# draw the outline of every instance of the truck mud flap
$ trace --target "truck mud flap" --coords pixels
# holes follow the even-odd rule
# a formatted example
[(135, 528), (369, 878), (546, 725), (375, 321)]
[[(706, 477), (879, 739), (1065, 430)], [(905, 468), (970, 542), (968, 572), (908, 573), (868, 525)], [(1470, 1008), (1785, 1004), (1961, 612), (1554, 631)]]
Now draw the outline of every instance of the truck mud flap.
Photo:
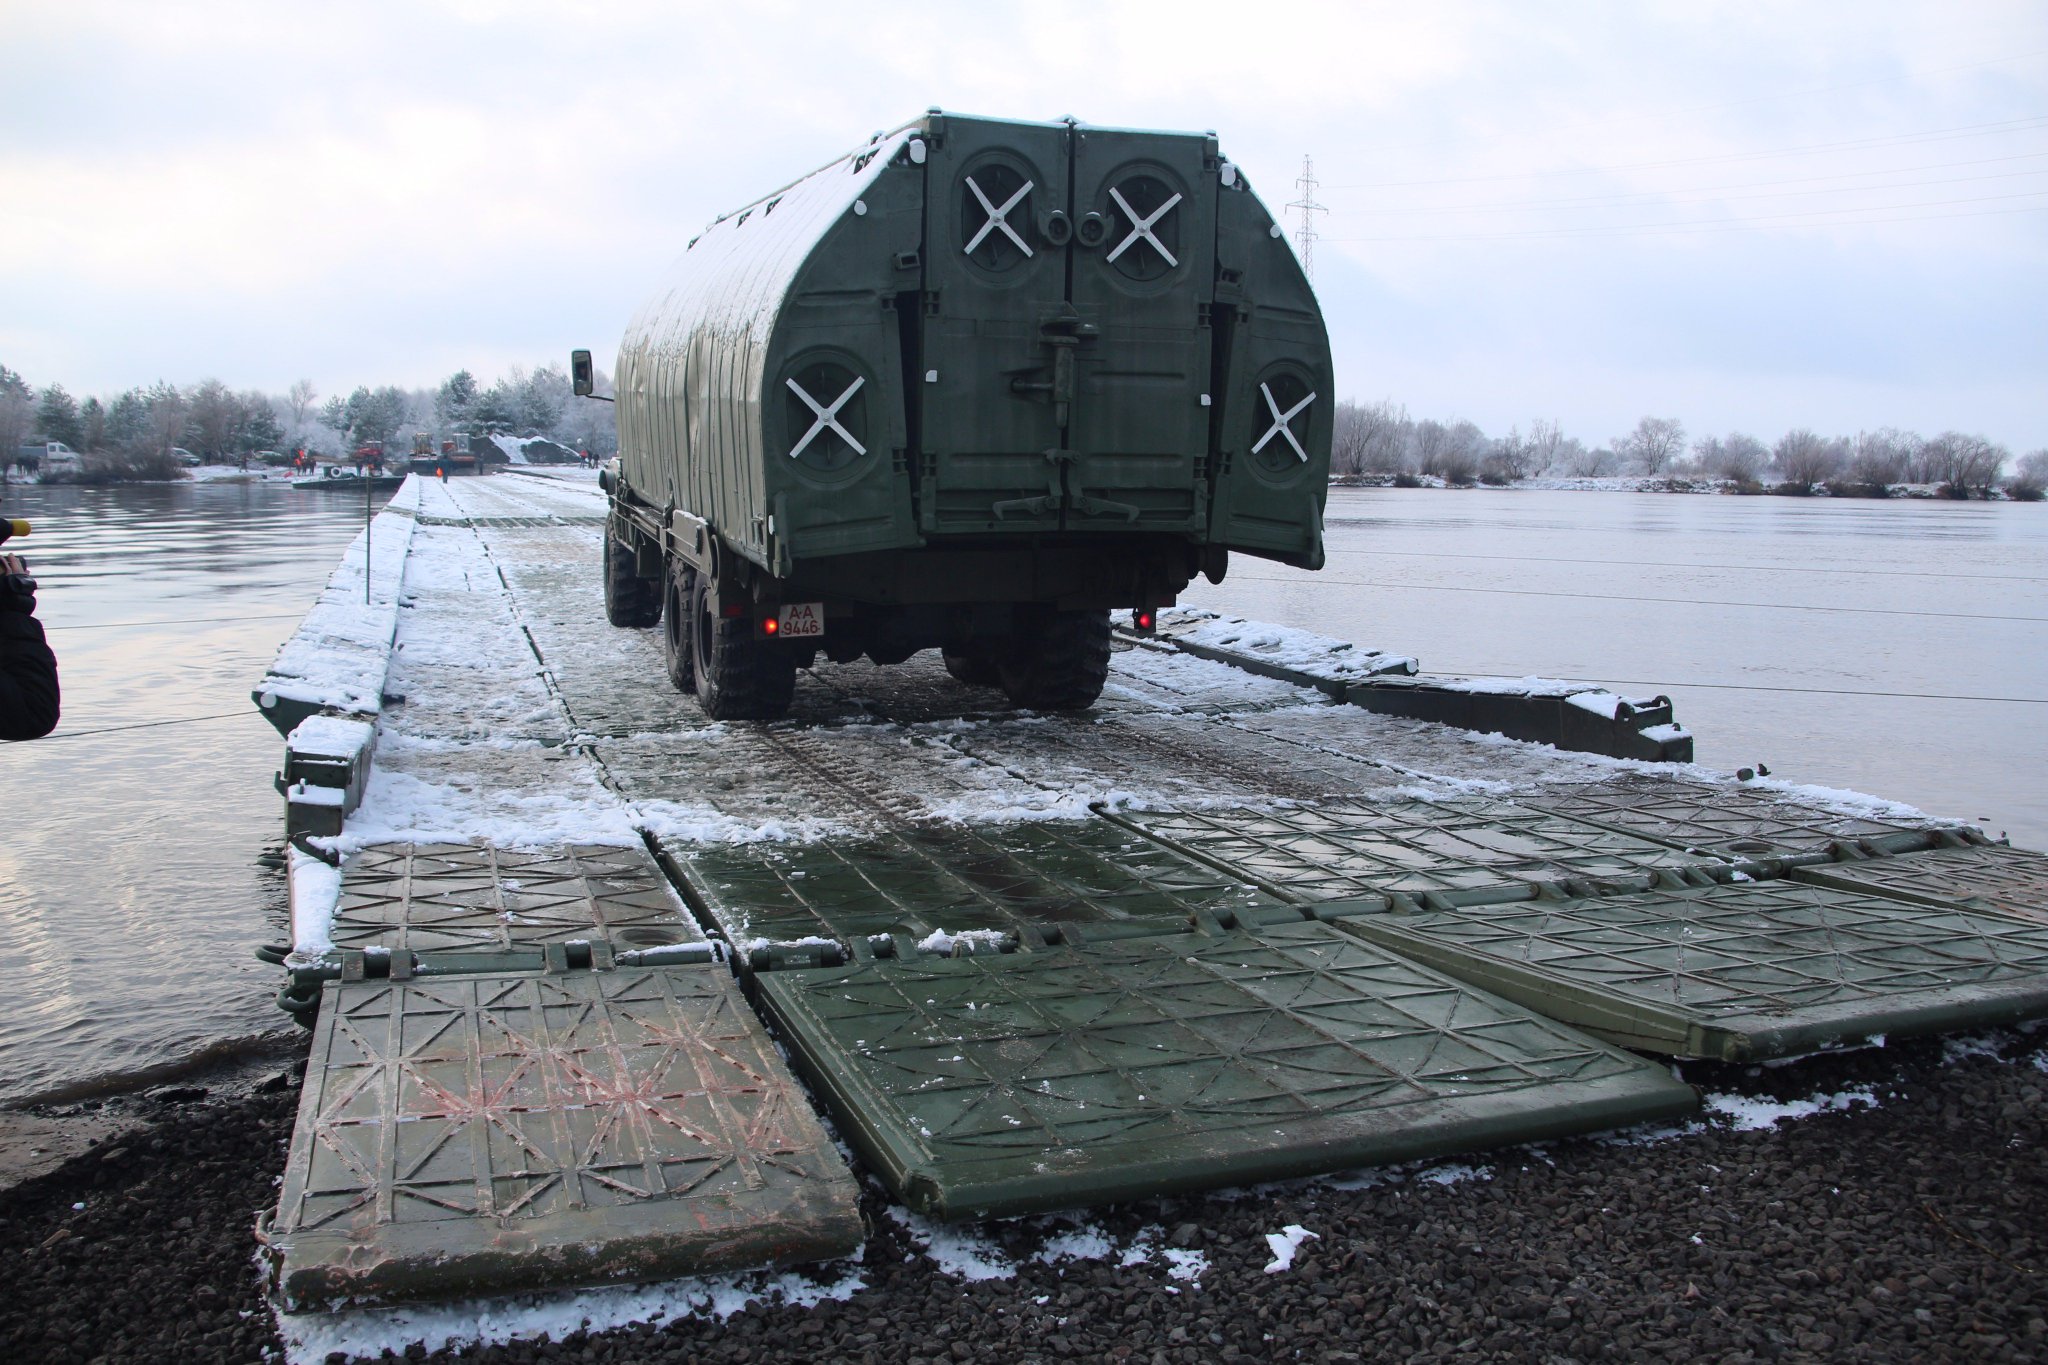
[(1994, 912), (1932, 906), (1781, 879), (1603, 897), (1400, 913), (1349, 913), (1338, 905), (1320, 910), (1345, 931), (1627, 1047), (1673, 1055), (1735, 1061), (1801, 1054), (1881, 1035), (1901, 1036), (1999, 1024), (2048, 1014), (2048, 925)]
[(862, 1239), (855, 1183), (726, 968), (711, 966), (327, 983), (278, 1208), (259, 1233), (287, 1311), (622, 1281), (819, 1260), (849, 1254)]
[(847, 1139), (900, 1199), (916, 1211), (942, 1219), (1006, 1216), (1421, 1158), (1683, 1115), (1697, 1097), (1662, 1068), (1319, 922), (1299, 920), (1249, 930), (1173, 931), (1004, 954), (863, 961), (839, 968), (763, 972), (758, 997)]

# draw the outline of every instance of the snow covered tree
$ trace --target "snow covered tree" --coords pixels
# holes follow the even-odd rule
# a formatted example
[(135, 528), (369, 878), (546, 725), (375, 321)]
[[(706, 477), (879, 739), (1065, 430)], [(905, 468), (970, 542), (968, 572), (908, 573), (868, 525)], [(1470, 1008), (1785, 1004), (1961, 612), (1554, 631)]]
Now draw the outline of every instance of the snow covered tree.
[(25, 386), (15, 387), (0, 384), (0, 471), (14, 465), (20, 447), (29, 441), (35, 429), (36, 415), (34, 406), (27, 394)]
[(286, 438), (276, 407), (269, 396), (258, 390), (251, 389), (240, 395), (241, 420), (235, 435), (234, 446), (238, 453), (279, 448), (285, 444)]
[(61, 384), (53, 382), (45, 387), (37, 412), (37, 428), (45, 440), (62, 442), (76, 451), (84, 445), (84, 437), (76, 403)]
[(95, 451), (105, 449), (106, 442), (107, 410), (97, 397), (88, 397), (80, 407), (80, 421), (83, 443), (76, 448), (82, 451)]
[(1694, 443), (1693, 452), (1701, 471), (1712, 477), (1730, 480), (1742, 484), (1753, 484), (1758, 481), (1770, 457), (1770, 450), (1758, 439), (1737, 431), (1725, 437), (1709, 436)]
[(1616, 439), (1612, 444), (1613, 451), (1623, 459), (1636, 462), (1645, 474), (1653, 476), (1663, 473), (1672, 460), (1685, 448), (1683, 424), (1678, 419), (1643, 416), (1632, 432)]
[(2025, 455), (2019, 459), (2014, 473), (2004, 486), (2007, 495), (2017, 501), (2041, 501), (2048, 497), (2048, 447)]
[(1817, 486), (1838, 475), (1845, 461), (1843, 444), (1821, 437), (1809, 429), (1793, 429), (1781, 437), (1773, 451), (1776, 468), (1783, 482), (1780, 491), (1801, 495), (1812, 494)]
[(243, 416), (240, 404), (235, 395), (218, 379), (208, 378), (193, 387), (188, 396), (187, 434), (183, 441), (204, 456), (214, 459), (224, 458), (233, 448), (234, 438)]
[(142, 450), (147, 446), (149, 419), (147, 399), (139, 390), (131, 389), (120, 394), (108, 405), (103, 444), (104, 448), (115, 451), (130, 452)]
[(1882, 428), (1875, 431), (1861, 432), (1854, 439), (1847, 471), (1848, 478), (1878, 496), (1888, 496), (1891, 485), (1904, 481), (1922, 442), (1917, 435), (1892, 428)]
[(451, 430), (465, 428), (470, 422), (479, 396), (477, 383), (471, 371), (464, 369), (458, 371), (443, 382), (436, 394), (434, 402), (436, 418), (443, 428)]

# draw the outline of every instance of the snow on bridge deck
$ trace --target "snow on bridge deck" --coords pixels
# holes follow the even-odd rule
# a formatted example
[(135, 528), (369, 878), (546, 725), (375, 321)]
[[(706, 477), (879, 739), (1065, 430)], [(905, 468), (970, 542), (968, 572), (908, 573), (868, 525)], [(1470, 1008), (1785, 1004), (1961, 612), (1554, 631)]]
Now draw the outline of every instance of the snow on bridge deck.
[[(719, 1026), (658, 1026), (748, 1056), (745, 1078), (657, 1095), (638, 1081), (553, 1080), (521, 1103), (602, 1109), (619, 1085), (658, 1108), (692, 1094), (772, 1096), (773, 1130), (692, 1119), (700, 1151), (554, 1152), (568, 1195), (549, 1215), (582, 1237), (583, 1195), (641, 1161), (632, 1201), (691, 1200), (700, 1185), (661, 1173), (720, 1165), (802, 1171), (768, 1192), (779, 1217), (813, 1220), (783, 1248), (730, 1241), (754, 1261), (833, 1254), (850, 1223), (843, 1167), (789, 1116), (804, 1102), (731, 987), (732, 960), (853, 1147), (906, 1203), (951, 1218), (1476, 1147), (1684, 1111), (1692, 1092), (1616, 1045), (1727, 1058), (2048, 1011), (2048, 926), (1969, 898), (1978, 840), (1876, 799), (1564, 751), (1345, 705), (1363, 651), (1290, 632), (1199, 629), (1202, 653), (1120, 639), (1101, 702), (1080, 715), (1030, 714), (948, 677), (933, 652), (892, 668), (822, 662), (800, 674), (789, 718), (767, 725), (712, 723), (665, 679), (656, 633), (606, 625), (598, 571), (606, 509), (592, 478), (577, 471), (411, 482), (384, 518), (409, 521), (373, 759), (361, 806), (315, 851), (342, 862), (339, 876), (295, 849), (293, 966), (329, 978), (314, 1065), (278, 1225), (288, 1298), (459, 1289), (405, 1259), (391, 1172), (348, 1134), (471, 1112), (407, 1086), (406, 976), (429, 996), (427, 1033), (494, 1018), (491, 989), (543, 1022), (571, 1006), (631, 1035), (651, 1009), (714, 1011)], [(695, 1244), (594, 1264), (512, 1268), (479, 1252), (471, 1284), (535, 1283), (731, 1264)], [(1888, 898), (1881, 875), (1830, 891), (1814, 868), (1899, 865), (1943, 857), (1944, 914)], [(533, 1209), (446, 1191), (490, 1188), (496, 1156), (484, 1149), (414, 1201), (500, 1225)], [(350, 1278), (350, 1248), (385, 1234), (402, 1274), (373, 1284)], [(566, 1058), (595, 1044), (552, 1034), (504, 1044), (494, 1056)], [(352, 1113), (349, 1076), (386, 1076), (375, 1116)], [(1229, 663), (1235, 636), (1274, 645), (1254, 674)], [(331, 706), (362, 715), (369, 688), (355, 675)], [(1714, 953), (1701, 928), (1741, 937), (1740, 952)], [(745, 1218), (723, 1203), (698, 1222), (723, 1229)], [(663, 964), (689, 991), (656, 992)]]

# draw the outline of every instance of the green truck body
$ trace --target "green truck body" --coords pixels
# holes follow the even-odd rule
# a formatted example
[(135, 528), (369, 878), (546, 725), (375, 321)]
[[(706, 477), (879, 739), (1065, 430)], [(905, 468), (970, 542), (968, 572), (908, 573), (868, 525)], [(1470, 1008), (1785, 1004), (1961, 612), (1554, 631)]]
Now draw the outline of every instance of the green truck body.
[[(697, 238), (623, 337), (615, 377), (620, 456), (605, 475), (613, 506), (606, 562), (607, 601), (615, 624), (650, 625), (666, 616), (671, 675), (721, 715), (774, 715), (788, 702), (785, 675), (815, 655), (890, 663), (939, 646), (957, 677), (1001, 685), (1018, 704), (1064, 707), (1092, 702), (1107, 662), (1107, 610), (1168, 605), (1197, 572), (1220, 579), (1232, 550), (1317, 569), (1334, 403), (1328, 338), (1312, 290), (1270, 213), (1209, 135), (990, 120), (934, 112), (719, 220)], [(587, 392), (588, 356), (578, 353), (578, 391)]]

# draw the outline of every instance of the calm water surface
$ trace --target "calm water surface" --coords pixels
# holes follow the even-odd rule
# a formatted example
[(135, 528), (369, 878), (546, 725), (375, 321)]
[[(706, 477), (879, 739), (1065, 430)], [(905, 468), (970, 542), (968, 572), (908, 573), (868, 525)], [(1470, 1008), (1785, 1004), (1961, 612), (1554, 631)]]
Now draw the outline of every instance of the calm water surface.
[(38, 609), (59, 662), (64, 718), (49, 739), (0, 747), (0, 1012), (0, 1100), (117, 1078), (139, 1079), (164, 1066), (291, 1027), (270, 1003), (278, 972), (251, 959), (253, 946), (285, 936), (284, 878), (257, 859), (282, 845), (281, 801), (269, 782), (283, 755), (280, 739), (249, 702), (250, 689), (305, 612), (362, 522), (363, 507), (342, 495), (295, 492), (280, 485), (211, 485), (85, 489), (7, 486), (5, 514), (32, 520), (33, 535), (7, 547), (25, 555), (41, 586)]
[[(1185, 600), (1418, 655), (1428, 670), (1578, 678), (1672, 695), (1704, 762), (1726, 768), (1763, 760), (1779, 776), (1882, 793), (2048, 848), (2048, 507), (1575, 493), (1338, 489), (1330, 499), (1328, 569), (1312, 576), (1241, 558), (1223, 587), (1198, 586)], [(37, 523), (28, 552), (63, 675), (65, 715), (57, 736), (0, 751), (0, 1099), (42, 1094), (104, 1077), (137, 1077), (204, 1051), (290, 1030), (269, 1001), (280, 977), (249, 951), (285, 934), (284, 880), (259, 858), (281, 846), (281, 802), (269, 784), (282, 747), (247, 695), (362, 523), (360, 503), (273, 487), (219, 485), (108, 490), (7, 488), (6, 511)]]
[(1239, 558), (1220, 588), (1200, 581), (1182, 600), (1419, 656), (1425, 671), (1582, 679), (1674, 698), (1678, 719), (1695, 732), (1698, 760), (1726, 770), (1763, 761), (1778, 778), (1864, 790), (1974, 822), (2032, 848), (2048, 848), (2048, 505), (1804, 499), (1577, 492), (1333, 489), (1327, 516), (1328, 567), (1315, 575)]

